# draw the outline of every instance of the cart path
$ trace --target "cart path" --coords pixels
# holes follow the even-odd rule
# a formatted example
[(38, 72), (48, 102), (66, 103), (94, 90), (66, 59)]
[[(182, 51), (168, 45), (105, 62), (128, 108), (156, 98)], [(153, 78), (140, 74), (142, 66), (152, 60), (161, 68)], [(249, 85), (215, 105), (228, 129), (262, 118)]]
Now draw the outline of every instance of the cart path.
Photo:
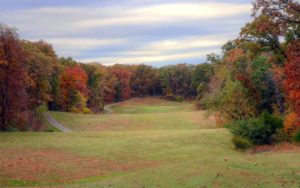
[(51, 113), (45, 112), (44, 111), (44, 115), (45, 117), (51, 125), (55, 127), (63, 132), (73, 132), (68, 128), (67, 128), (55, 120), (50, 114)]
[(134, 100), (135, 100), (139, 97), (134, 97), (136, 98), (133, 98), (119, 102), (112, 103), (104, 106), (104, 109), (103, 109), (106, 114), (113, 114), (113, 111), (111, 107), (115, 106), (122, 103)]

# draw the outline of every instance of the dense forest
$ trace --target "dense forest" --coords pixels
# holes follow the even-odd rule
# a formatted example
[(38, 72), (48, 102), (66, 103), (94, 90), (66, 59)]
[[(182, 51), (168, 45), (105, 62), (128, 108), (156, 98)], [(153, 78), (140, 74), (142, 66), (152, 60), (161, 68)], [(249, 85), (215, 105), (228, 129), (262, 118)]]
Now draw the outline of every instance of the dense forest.
[(15, 28), (4, 25), (0, 25), (0, 130), (5, 131), (13, 129), (23, 130), (34, 129), (40, 122), (39, 111), (42, 106), (47, 106), (48, 110), (84, 113), (97, 113), (103, 110), (103, 105), (139, 96), (149, 96), (162, 95), (171, 100), (177, 101), (195, 99), (199, 108), (211, 111), (215, 116), (219, 124), (227, 126), (234, 136), (233, 141), (237, 147), (243, 149), (252, 145), (269, 144), (283, 141), (300, 140), (300, 17), (300, 4), (291, 0), (279, 0), (275, 1), (263, 0), (256, 0), (253, 4), (253, 20), (242, 28), (239, 37), (224, 44), (220, 55), (208, 54), (206, 62), (197, 65), (181, 64), (164, 66), (159, 68), (143, 64), (137, 65), (126, 65), (118, 64), (111, 66), (104, 66), (99, 63), (81, 63), (69, 58), (58, 57), (51, 45), (44, 41), (32, 42), (20, 39)]

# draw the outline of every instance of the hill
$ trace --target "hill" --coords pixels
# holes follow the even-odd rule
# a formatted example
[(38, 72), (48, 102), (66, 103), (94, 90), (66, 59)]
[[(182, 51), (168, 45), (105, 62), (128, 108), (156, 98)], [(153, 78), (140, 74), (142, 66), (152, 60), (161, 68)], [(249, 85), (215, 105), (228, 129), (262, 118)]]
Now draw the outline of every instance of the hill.
[(19, 185), (28, 186), (87, 187), (283, 187), (296, 187), (300, 185), (300, 149), (286, 145), (269, 149), (263, 148), (265, 152), (252, 153), (248, 152), (240, 152), (235, 150), (230, 140), (231, 134), (224, 128), (217, 128), (204, 111), (195, 111), (192, 102), (172, 102), (157, 98), (137, 98), (110, 106), (111, 113), (94, 115), (57, 112), (51, 112), (52, 117), (73, 131), (69, 133), (53, 132), (33, 132), (1, 133), (0, 140), (0, 186), (14, 186)]

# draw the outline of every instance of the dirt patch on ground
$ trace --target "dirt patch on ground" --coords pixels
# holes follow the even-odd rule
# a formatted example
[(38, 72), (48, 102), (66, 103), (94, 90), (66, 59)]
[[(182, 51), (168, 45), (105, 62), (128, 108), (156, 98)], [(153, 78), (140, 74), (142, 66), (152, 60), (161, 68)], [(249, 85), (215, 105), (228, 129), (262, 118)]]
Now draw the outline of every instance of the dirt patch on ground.
[(52, 149), (43, 149), (39, 150), (25, 149), (0, 149), (0, 175), (12, 179), (42, 182), (67, 182), (78, 179), (94, 176), (101, 176), (116, 172), (125, 172), (131, 170), (135, 170), (143, 168), (148, 168), (157, 166), (158, 162), (148, 161), (137, 161), (127, 164), (110, 160), (101, 159), (96, 157), (84, 157), (61, 151)]
[(298, 145), (293, 144), (289, 143), (281, 143), (283, 144), (273, 145), (269, 145), (257, 146), (250, 151), (250, 153), (255, 154), (255, 153), (268, 152), (286, 152), (290, 151), (293, 152), (297, 151), (300, 152), (300, 146)]

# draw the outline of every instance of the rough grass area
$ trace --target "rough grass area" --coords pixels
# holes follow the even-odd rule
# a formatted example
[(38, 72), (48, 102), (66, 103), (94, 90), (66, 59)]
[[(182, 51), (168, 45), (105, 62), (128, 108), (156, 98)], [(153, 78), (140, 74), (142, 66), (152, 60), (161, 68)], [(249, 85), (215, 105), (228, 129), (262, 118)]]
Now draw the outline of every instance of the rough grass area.
[[(191, 105), (191, 103), (180, 104), (176, 112), (164, 113), (150, 112), (127, 114), (114, 112), (114, 114), (89, 115), (62, 113), (52, 113), (55, 118), (75, 131), (70, 133), (48, 132), (0, 133), (0, 187), (16, 186), (63, 187), (159, 187), (282, 187), (293, 187), (298, 188), (300, 184), (300, 147), (287, 145), (274, 148), (259, 148), (254, 152), (239, 152), (235, 150), (230, 140), (231, 134), (224, 128), (214, 128), (213, 122), (210, 122), (204, 112), (182, 110), (181, 105)], [(127, 108), (126, 105), (132, 105), (124, 103), (116, 108)], [(164, 106), (170, 101), (165, 101), (155, 107)], [(139, 107), (141, 103), (133, 105)], [(106, 125), (106, 128), (99, 128)]]

